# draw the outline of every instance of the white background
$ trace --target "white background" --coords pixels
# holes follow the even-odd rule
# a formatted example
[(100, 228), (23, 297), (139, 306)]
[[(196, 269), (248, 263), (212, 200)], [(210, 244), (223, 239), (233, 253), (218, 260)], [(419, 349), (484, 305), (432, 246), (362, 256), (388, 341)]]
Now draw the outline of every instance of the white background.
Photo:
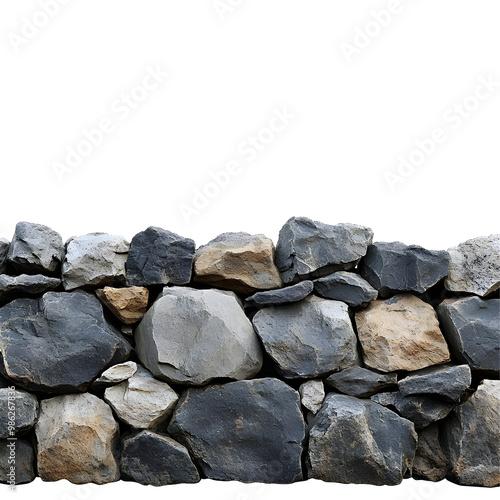
[[(98, 231), (131, 236), (153, 224), (193, 238), (199, 246), (224, 231), (264, 233), (276, 241), (280, 227), (292, 215), (303, 215), (326, 223), (351, 222), (373, 227), (376, 241), (401, 241), (443, 250), (469, 238), (498, 232), (498, 194), (500, 87), (478, 88), (482, 81), (500, 82), (500, 4), (495, 0), (391, 0), (221, 0), (217, 10), (212, 0), (80, 0), (66, 1), (48, 17), (36, 0), (2, 0), (0, 4), (0, 131), (1, 199), (0, 236), (11, 238), (16, 222), (25, 220), (49, 225), (67, 237)], [(91, 488), (76, 487), (66, 482), (43, 484), (39, 481), (18, 489), (19, 498), (96, 499), (119, 493), (123, 498), (176, 496), (236, 500), (275, 498), (282, 494), (291, 499), (311, 496), (428, 499), (491, 497), (498, 492), (459, 487), (445, 481), (436, 485), (410, 480), (397, 488), (326, 484), (315, 481), (285, 487), (207, 482), (192, 486), (176, 486), (166, 491), (123, 483)], [(387, 171), (397, 175), (401, 157), (418, 159), (416, 140), (427, 144), (436, 133), (441, 139), (413, 169), (406, 169), (393, 190), (387, 181)], [(53, 165), (65, 163), (68, 150), (80, 147), (87, 155), (58, 176)], [(109, 130), (98, 144), (84, 146), (85, 133), (98, 127), (106, 119)], [(188, 218), (181, 211), (203, 190), (212, 196)], [(234, 171), (221, 188), (211, 185), (211, 175), (225, 169), (230, 161)], [(266, 130), (276, 112), (295, 116), (273, 134)], [(148, 90), (138, 88), (153, 69), (169, 76), (145, 80)], [(260, 134), (258, 152), (249, 141)]]

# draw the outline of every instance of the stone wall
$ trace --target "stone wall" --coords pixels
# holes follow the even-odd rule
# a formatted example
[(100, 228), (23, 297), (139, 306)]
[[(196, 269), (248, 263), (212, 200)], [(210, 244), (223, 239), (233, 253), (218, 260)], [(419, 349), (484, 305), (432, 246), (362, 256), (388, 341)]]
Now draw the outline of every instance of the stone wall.
[(43, 225), (19, 222), (11, 242), (0, 239), (0, 481), (14, 485), (34, 480), (107, 483), (122, 479), (155, 485), (196, 482), (203, 478), (249, 482), (288, 483), (314, 478), (335, 482), (397, 485), (408, 476), (437, 482), (444, 478), (463, 485), (495, 486), (499, 484), (500, 350), (499, 323), (500, 235), (475, 238), (447, 251), (431, 251), (415, 245), (374, 242), (371, 229), (353, 224), (330, 225), (294, 216), (281, 229), (277, 245), (263, 235), (224, 233), (197, 250), (194, 241), (154, 226), (134, 236), (130, 243), (122, 237), (97, 232), (63, 242), (60, 234)]

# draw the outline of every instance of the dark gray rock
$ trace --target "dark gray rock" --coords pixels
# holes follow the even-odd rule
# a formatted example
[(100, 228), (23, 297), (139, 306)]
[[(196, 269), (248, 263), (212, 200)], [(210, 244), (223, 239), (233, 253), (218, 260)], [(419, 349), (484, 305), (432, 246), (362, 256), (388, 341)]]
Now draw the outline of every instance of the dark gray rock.
[(60, 279), (43, 275), (30, 275), (24, 274), (17, 276), (12, 276), (0, 274), (0, 301), (6, 300), (25, 295), (35, 295), (44, 293), (48, 291), (57, 289), (61, 283)]
[(145, 485), (161, 486), (169, 484), (196, 483), (200, 481), (199, 473), (192, 461), (186, 448), (169, 437), (148, 431), (143, 431), (137, 434), (128, 437), (123, 441), (121, 468), (123, 478)]
[(195, 253), (195, 242), (191, 239), (182, 237), (173, 232), (152, 226), (135, 235), (132, 239), (126, 265), (128, 284), (134, 286), (144, 286), (168, 284), (181, 285), (189, 283), (191, 279), (193, 261)]
[(61, 236), (56, 232), (50, 228), (44, 225), (25, 222), (19, 222), (16, 226), (13, 238), (9, 248), (7, 259), (8, 263), (19, 273), (32, 274), (40, 274), (57, 275), (60, 269), (61, 263), (64, 257), (64, 245)]
[(418, 432), (418, 442), (415, 457), (413, 464), (412, 476), (418, 478), (436, 482), (445, 478), (447, 473), (447, 458), (443, 450), (440, 440), (439, 424), (433, 424)]
[(368, 400), (361, 400), (348, 396), (329, 393), (321, 408), (312, 421), (309, 433), (309, 445), (306, 461), (308, 477), (331, 482), (383, 485), (395, 485), (401, 483), (406, 472), (411, 469), (417, 441), (417, 435), (411, 422), (400, 417), (395, 413)]
[(397, 373), (381, 374), (358, 366), (354, 366), (331, 375), (324, 381), (330, 386), (345, 394), (355, 397), (362, 398), (366, 398), (384, 389), (390, 389), (397, 385)]
[(437, 311), (443, 333), (455, 357), (461, 362), (467, 363), (473, 371), (477, 371), (486, 376), (496, 377), (500, 376), (500, 299), (484, 300), (478, 297), (467, 297), (458, 299), (446, 299), (437, 307)]
[(245, 300), (245, 305), (251, 306), (255, 306), (278, 305), (297, 302), (302, 300), (311, 294), (314, 287), (312, 281), (306, 280), (291, 286), (279, 289), (266, 291), (262, 292), (258, 292), (252, 295)]
[[(23, 484), (33, 482), (36, 476), (34, 465), (34, 452), (33, 448), (29, 442), (23, 439), (18, 439), (15, 441), (0, 440), (0, 483), (12, 485)], [(11, 462), (15, 459), (15, 463)], [(14, 470), (10, 469), (14, 466)]]
[[(9, 388), (0, 389), (0, 439), (4, 439), (28, 432), (34, 425), (38, 416), (39, 407), (37, 398), (33, 394), (17, 389), (13, 391)], [(9, 417), (14, 413), (14, 418), (12, 421)]]
[(287, 378), (315, 378), (359, 363), (356, 338), (348, 312), (348, 306), (341, 302), (311, 296), (298, 303), (264, 308), (257, 312), (253, 318), (254, 328), (261, 339), (268, 355), (272, 358), (281, 374)]
[(12, 381), (10, 381), (6, 378), (0, 373), (0, 389), (10, 387), (14, 385)]
[(449, 263), (449, 254), (445, 251), (431, 251), (416, 245), (406, 245), (400, 242), (376, 242), (369, 247), (367, 252), (360, 264), (360, 273), (375, 289), (379, 290), (380, 298), (386, 298), (400, 292), (410, 292), (423, 293), (447, 276)]
[(471, 382), (471, 371), (468, 365), (461, 365), (455, 366), (444, 365), (426, 368), (412, 373), (398, 382), (398, 388), (403, 396), (420, 395), (433, 395), (450, 402), (458, 402), (460, 398), (470, 386)]
[(196, 464), (209, 479), (234, 480), (244, 482), (289, 483), (302, 479), (301, 457), (303, 441), (305, 437), (305, 426), (301, 412), (299, 394), (282, 381), (272, 378), (264, 378), (248, 381), (241, 381), (199, 389), (190, 389), (183, 394), (167, 430), (174, 438), (187, 447)]
[(20, 386), (30, 390), (59, 393), (85, 391), (105, 368), (127, 360), (132, 348), (123, 338), (117, 330), (105, 321), (101, 304), (95, 296), (82, 291), (76, 291), (71, 293), (59, 292), (48, 292), (39, 299), (17, 299), (0, 308), (0, 371)]
[(10, 244), (9, 241), (3, 238), (0, 238), (0, 274), (3, 274), (6, 270), (6, 268), (7, 256)]
[(291, 217), (280, 230), (276, 251), (275, 261), (284, 283), (290, 284), (309, 278), (318, 278), (340, 270), (346, 270), (354, 268), (366, 252), (373, 239), (373, 231), (366, 227), (350, 224), (329, 225), (303, 217)]

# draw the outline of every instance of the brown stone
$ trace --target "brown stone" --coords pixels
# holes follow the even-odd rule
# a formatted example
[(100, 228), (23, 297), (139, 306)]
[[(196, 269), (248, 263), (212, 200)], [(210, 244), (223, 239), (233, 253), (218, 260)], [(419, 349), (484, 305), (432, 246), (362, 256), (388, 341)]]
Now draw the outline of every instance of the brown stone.
[(133, 286), (126, 288), (120, 288), (106, 287), (96, 291), (96, 295), (119, 320), (128, 325), (133, 324), (141, 320), (145, 313), (146, 313), (149, 295), (148, 289), (144, 287)]

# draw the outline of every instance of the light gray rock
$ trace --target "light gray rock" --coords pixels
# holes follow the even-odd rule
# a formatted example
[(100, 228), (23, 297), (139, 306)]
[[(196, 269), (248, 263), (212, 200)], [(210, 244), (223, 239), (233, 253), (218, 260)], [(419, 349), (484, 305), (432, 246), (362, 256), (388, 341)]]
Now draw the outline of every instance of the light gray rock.
[(9, 300), (13, 298), (22, 296), (42, 294), (48, 291), (57, 289), (61, 283), (60, 279), (43, 275), (29, 275), (25, 274), (17, 276), (12, 276), (0, 274), (0, 301)]
[(170, 382), (191, 385), (201, 385), (218, 378), (244, 379), (257, 374), (262, 365), (262, 354), (259, 341), (235, 294), (211, 289), (201, 290), (185, 287), (167, 287), (146, 314), (135, 331), (136, 349), (139, 359), (157, 378)]
[(1, 274), (5, 273), (6, 269), (6, 265), (8, 252), (10, 243), (9, 241), (3, 238), (0, 238), (0, 274)]
[(264, 308), (257, 312), (253, 318), (254, 328), (261, 339), (268, 355), (272, 358), (281, 374), (287, 378), (313, 378), (358, 364), (357, 341), (348, 312), (348, 307), (345, 303), (311, 296), (298, 303)]
[(322, 404), (325, 397), (325, 392), (323, 382), (322, 380), (309, 380), (299, 385), (299, 393), (301, 398), (301, 402), (304, 407), (309, 410), (315, 415), (320, 408)]
[(413, 464), (412, 476), (418, 478), (435, 482), (440, 481), (446, 477), (447, 471), (447, 458), (443, 450), (440, 438), (439, 424), (433, 424), (418, 432), (418, 442), (415, 457)]
[[(0, 483), (12, 485), (23, 484), (32, 482), (36, 476), (34, 464), (34, 451), (32, 445), (26, 439), (18, 439), (15, 441), (0, 440)], [(14, 460), (15, 464), (10, 462)], [(14, 470), (10, 469), (14, 466)]]
[(314, 286), (312, 281), (307, 280), (296, 284), (279, 289), (266, 291), (262, 292), (258, 292), (245, 299), (245, 306), (255, 306), (278, 305), (296, 302), (304, 299), (312, 293)]
[(9, 388), (2, 388), (0, 391), (0, 439), (5, 439), (28, 432), (35, 424), (38, 417), (39, 406), (36, 396), (27, 392), (17, 389), (13, 391)]
[(108, 386), (115, 385), (127, 380), (131, 377), (136, 373), (138, 368), (136, 363), (132, 361), (127, 362), (118, 364), (111, 367), (104, 371), (98, 379), (93, 384), (104, 386)]

